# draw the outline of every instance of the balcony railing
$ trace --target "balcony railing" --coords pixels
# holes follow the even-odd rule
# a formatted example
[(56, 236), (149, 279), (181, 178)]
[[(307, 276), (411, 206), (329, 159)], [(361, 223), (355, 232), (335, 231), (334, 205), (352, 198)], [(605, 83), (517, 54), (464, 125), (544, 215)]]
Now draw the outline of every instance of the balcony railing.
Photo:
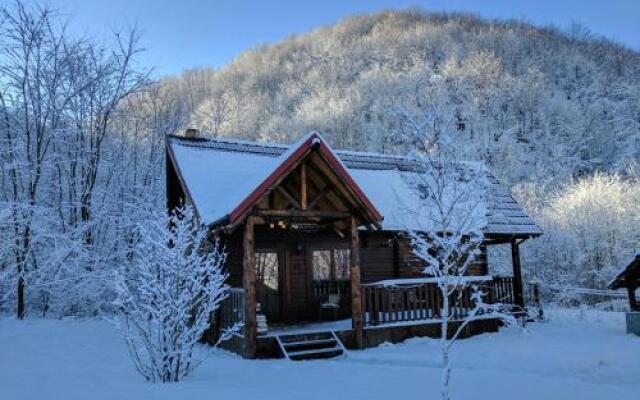
[[(417, 283), (413, 280), (409, 279), (406, 284), (399, 280), (393, 285), (376, 283), (362, 285), (363, 319), (366, 326), (394, 323), (401, 323), (429, 319), (436, 319), (441, 316), (443, 299), (437, 284), (433, 282)], [(500, 303), (511, 305), (515, 304), (513, 277), (494, 277), (490, 279), (486, 279), (473, 283), (483, 289), (485, 294), (484, 301), (490, 304)], [(472, 299), (472, 288), (467, 285), (449, 296), (450, 314), (455, 319), (463, 319), (474, 309), (475, 305)]]

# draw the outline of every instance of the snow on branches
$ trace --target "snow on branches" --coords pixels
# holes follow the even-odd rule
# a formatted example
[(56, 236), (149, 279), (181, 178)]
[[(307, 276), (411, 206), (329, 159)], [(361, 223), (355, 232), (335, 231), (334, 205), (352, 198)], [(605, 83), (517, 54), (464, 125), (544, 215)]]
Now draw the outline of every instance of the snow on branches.
[[(440, 326), (440, 344), (443, 370), (441, 394), (443, 400), (449, 400), (449, 385), (451, 369), (449, 353), (452, 346), (468, 324), (479, 319), (497, 318), (510, 323), (514, 318), (505, 312), (502, 304), (488, 304), (484, 302), (484, 291), (467, 278), (470, 269), (479, 254), (484, 238), (483, 230), (487, 223), (486, 192), (488, 186), (482, 164), (456, 162), (447, 141), (448, 131), (446, 125), (436, 134), (430, 130), (421, 128), (419, 124), (413, 123), (417, 128), (400, 136), (412, 147), (421, 166), (417, 172), (406, 173), (404, 177), (410, 187), (418, 193), (419, 204), (408, 204), (399, 198), (404, 218), (407, 222), (405, 231), (412, 244), (414, 254), (421, 263), (422, 271), (425, 275), (432, 277), (438, 288), (441, 300)], [(461, 320), (454, 321), (454, 308), (470, 290), (473, 309)], [(404, 119), (413, 120), (409, 113), (404, 113)], [(450, 326), (455, 322), (457, 326), (452, 333)]]
[(228, 286), (224, 283), (228, 275), (223, 270), (226, 254), (218, 241), (210, 241), (208, 230), (197, 224), (192, 208), (177, 209), (170, 217), (168, 221), (163, 219), (154, 221), (140, 228), (140, 238), (137, 251), (130, 267), (118, 271), (116, 275), (117, 307), (121, 317), (119, 324), (137, 371), (150, 382), (169, 382), (178, 381), (190, 373), (203, 359), (204, 351), (196, 346), (205, 331), (210, 325), (212, 315), (227, 295)]
[[(470, 322), (488, 318), (498, 318), (509, 322), (513, 318), (503, 312), (503, 307), (499, 304), (486, 304), (483, 299), (485, 294), (482, 289), (465, 278), (480, 252), (480, 247), (482, 243), (486, 212), (483, 201), (485, 184), (481, 173), (472, 177), (466, 176), (459, 164), (439, 157), (438, 159), (423, 159), (425, 172), (418, 174), (406, 174), (411, 186), (420, 193), (421, 204), (413, 205), (413, 209), (408, 209), (406, 214), (414, 219), (412, 226), (416, 226), (415, 221), (420, 221), (419, 229), (408, 229), (406, 234), (410, 238), (415, 256), (422, 262), (422, 271), (425, 275), (434, 277), (442, 300), (440, 323), (441, 334), (440, 343), (442, 358), (443, 374), (441, 394), (443, 400), (449, 400), (449, 383), (451, 368), (449, 358), (450, 348)], [(457, 327), (452, 334), (449, 329), (453, 321), (453, 309), (467, 290), (471, 288), (471, 301), (474, 307), (462, 321), (456, 321)]]

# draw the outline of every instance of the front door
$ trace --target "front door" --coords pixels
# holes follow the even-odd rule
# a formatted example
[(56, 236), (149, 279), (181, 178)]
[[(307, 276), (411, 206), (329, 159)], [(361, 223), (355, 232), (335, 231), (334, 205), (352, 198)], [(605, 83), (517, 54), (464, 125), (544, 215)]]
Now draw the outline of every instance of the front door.
[(277, 250), (262, 249), (255, 252), (257, 302), (260, 304), (260, 312), (264, 314), (269, 322), (277, 322), (282, 321), (283, 317), (282, 305), (283, 291), (283, 283), (282, 252)]

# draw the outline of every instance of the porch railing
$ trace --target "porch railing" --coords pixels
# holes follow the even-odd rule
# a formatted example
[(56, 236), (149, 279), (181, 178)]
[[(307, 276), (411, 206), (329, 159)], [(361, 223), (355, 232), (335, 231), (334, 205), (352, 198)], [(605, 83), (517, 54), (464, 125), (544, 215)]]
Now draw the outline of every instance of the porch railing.
[(342, 297), (349, 298), (351, 291), (351, 282), (348, 280), (322, 280), (318, 281), (313, 281), (311, 285), (312, 293), (313, 297), (320, 299), (325, 299), (331, 294), (337, 294)]
[[(443, 299), (436, 283), (400, 284), (389, 286), (373, 283), (361, 285), (361, 290), (363, 306), (363, 319), (365, 326), (373, 326), (382, 324), (399, 323), (429, 319), (436, 319), (440, 317)], [(484, 302), (491, 304), (495, 303), (514, 304), (513, 277), (495, 277), (491, 280), (475, 283), (484, 289), (485, 295)], [(454, 292), (449, 299), (451, 316), (456, 319), (462, 319), (469, 315), (475, 306), (471, 298), (472, 294), (472, 287), (466, 287)]]
[[(220, 331), (224, 331), (230, 329), (236, 325), (244, 322), (244, 290), (241, 288), (230, 288), (228, 296), (222, 301), (218, 309), (219, 319), (219, 327)], [(237, 335), (242, 335), (243, 331), (241, 330)]]
[(515, 304), (514, 287), (513, 277), (509, 276), (494, 276), (491, 282), (489, 289), (491, 289), (486, 291), (485, 302), (491, 304), (496, 303), (511, 304)]

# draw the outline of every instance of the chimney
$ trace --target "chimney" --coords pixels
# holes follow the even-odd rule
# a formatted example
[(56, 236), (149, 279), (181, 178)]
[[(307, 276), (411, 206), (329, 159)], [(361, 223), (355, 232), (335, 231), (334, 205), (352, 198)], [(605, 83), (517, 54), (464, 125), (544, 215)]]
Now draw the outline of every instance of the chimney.
[(189, 138), (198, 138), (199, 134), (199, 133), (198, 129), (192, 128), (188, 128), (185, 130), (184, 137)]

